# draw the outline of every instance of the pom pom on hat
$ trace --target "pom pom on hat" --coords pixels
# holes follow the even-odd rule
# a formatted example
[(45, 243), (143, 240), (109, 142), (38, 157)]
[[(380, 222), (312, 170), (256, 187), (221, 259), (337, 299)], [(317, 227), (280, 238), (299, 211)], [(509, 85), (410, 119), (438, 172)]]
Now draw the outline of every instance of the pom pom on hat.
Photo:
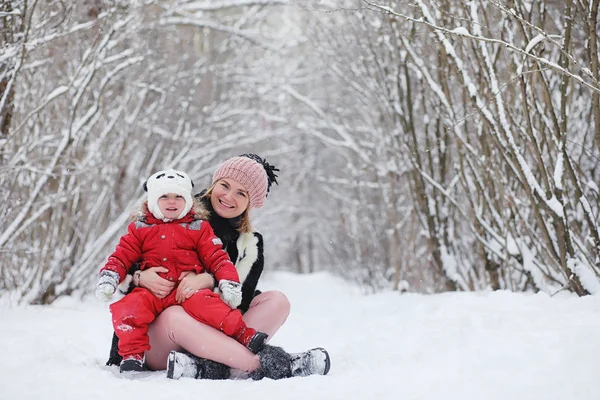
[(157, 172), (150, 176), (143, 186), (148, 195), (148, 209), (157, 219), (166, 220), (158, 205), (158, 201), (161, 196), (172, 193), (182, 196), (185, 201), (185, 207), (177, 218), (178, 219), (182, 218), (188, 214), (193, 204), (193, 200), (191, 195), (192, 189), (194, 185), (192, 181), (186, 173), (172, 169), (168, 170)]
[(249, 203), (251, 208), (259, 208), (263, 207), (272, 183), (277, 183), (274, 171), (279, 171), (255, 154), (245, 154), (241, 156), (230, 158), (221, 164), (213, 174), (213, 183), (224, 178), (230, 178), (239, 182), (248, 191), (249, 197)]

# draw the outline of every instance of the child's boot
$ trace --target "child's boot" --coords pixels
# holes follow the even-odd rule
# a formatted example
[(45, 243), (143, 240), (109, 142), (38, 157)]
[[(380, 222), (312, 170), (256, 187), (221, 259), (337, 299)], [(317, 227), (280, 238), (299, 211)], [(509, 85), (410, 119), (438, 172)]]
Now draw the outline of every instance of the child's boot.
[(257, 331), (253, 328), (245, 327), (236, 336), (235, 334), (235, 339), (240, 343), (247, 347), (250, 351), (256, 354), (262, 349), (268, 336), (266, 333), (261, 332)]
[(133, 354), (124, 356), (120, 364), (120, 373), (129, 372), (141, 372), (146, 370), (144, 363), (144, 356), (142, 352), (138, 354)]

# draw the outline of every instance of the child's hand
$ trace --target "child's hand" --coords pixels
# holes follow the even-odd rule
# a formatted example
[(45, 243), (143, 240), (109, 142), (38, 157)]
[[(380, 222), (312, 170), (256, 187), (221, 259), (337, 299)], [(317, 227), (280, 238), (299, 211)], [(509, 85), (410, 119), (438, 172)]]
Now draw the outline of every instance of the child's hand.
[(219, 283), (219, 288), (221, 292), (221, 299), (228, 305), (233, 309), (235, 309), (241, 304), (242, 298), (242, 286), (240, 283), (227, 280), (221, 280)]
[(117, 287), (119, 283), (119, 275), (113, 271), (106, 270), (101, 273), (99, 280), (97, 284), (95, 293), (97, 298), (101, 300), (106, 301), (110, 299), (115, 292)]

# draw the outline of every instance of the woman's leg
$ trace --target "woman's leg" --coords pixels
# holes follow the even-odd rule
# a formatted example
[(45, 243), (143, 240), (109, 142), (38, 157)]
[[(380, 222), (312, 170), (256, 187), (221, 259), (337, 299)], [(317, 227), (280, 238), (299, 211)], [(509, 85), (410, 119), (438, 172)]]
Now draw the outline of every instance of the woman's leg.
[[(157, 370), (165, 369), (169, 352), (173, 350), (179, 351), (183, 349), (199, 357), (208, 359), (225, 364), (232, 368), (248, 371), (254, 371), (260, 364), (259, 357), (233, 339), (213, 328), (195, 320), (190, 316), (179, 306), (172, 306), (162, 312), (149, 328), (150, 343), (152, 347), (146, 354), (146, 362), (149, 368)], [(289, 300), (281, 293), (276, 291), (269, 291), (256, 296), (253, 300), (248, 311), (244, 315), (243, 319), (250, 327), (269, 334), (269, 338), (273, 336), (287, 318), (290, 308)]]
[(161, 370), (166, 368), (168, 355), (171, 350), (179, 350), (183, 349), (201, 358), (206, 358), (227, 365), (232, 368), (250, 370), (256, 369), (259, 363), (258, 357), (244, 346), (218, 330), (195, 320), (180, 306), (172, 306), (162, 312), (156, 320), (150, 326), (149, 333), (151, 349), (146, 352), (146, 363), (150, 369)]
[(170, 352), (174, 350), (179, 351), (184, 350), (178, 343), (174, 333), (172, 327), (180, 324), (176, 321), (187, 319), (185, 317), (192, 319), (180, 306), (171, 306), (166, 309), (149, 325), (148, 334), (150, 341), (151, 349), (145, 352), (146, 362), (149, 369), (156, 370), (161, 370), (166, 368), (166, 361)]
[(271, 339), (274, 335), (285, 322), (290, 312), (290, 302), (284, 294), (278, 291), (268, 291), (262, 293), (254, 298), (250, 304), (248, 311), (244, 314), (243, 319), (248, 326), (265, 333), (269, 335), (267, 341)]

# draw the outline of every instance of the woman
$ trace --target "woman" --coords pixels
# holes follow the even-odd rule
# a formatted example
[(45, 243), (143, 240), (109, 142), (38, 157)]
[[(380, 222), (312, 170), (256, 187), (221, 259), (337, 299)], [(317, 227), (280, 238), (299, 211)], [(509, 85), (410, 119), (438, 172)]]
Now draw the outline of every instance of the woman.
[[(250, 209), (262, 207), (273, 183), (277, 183), (275, 174), (278, 170), (253, 153), (227, 160), (214, 172), (212, 185), (198, 196), (210, 212), (210, 223), (235, 265), (242, 283), (242, 302), (239, 308), (244, 314), (243, 318), (247, 325), (268, 334), (270, 339), (284, 323), (289, 313), (290, 305), (287, 299), (282, 293), (275, 291), (261, 293), (255, 290), (264, 264), (262, 237), (258, 232), (252, 231), (249, 216)], [(189, 377), (207, 379), (225, 379), (233, 377), (268, 378), (275, 379), (316, 374), (326, 375), (331, 367), (328, 353), (322, 348), (312, 349), (304, 353), (290, 354), (278, 347), (267, 345), (256, 355), (220, 331), (196, 321), (179, 306), (172, 306), (162, 312), (150, 326), (149, 333), (151, 348), (146, 354), (146, 364), (150, 369), (159, 370), (166, 368), (168, 378)], [(134, 271), (132, 284), (146, 288), (161, 298), (166, 296), (175, 288), (175, 283), (161, 278), (157, 273), (164, 272), (162, 267), (156, 267), (143, 271)], [(183, 300), (198, 290), (215, 287), (213, 276), (206, 274), (191, 274), (181, 277), (176, 289), (178, 298)], [(113, 335), (113, 345), (107, 365), (116, 365), (121, 361), (116, 348), (118, 339)]]

